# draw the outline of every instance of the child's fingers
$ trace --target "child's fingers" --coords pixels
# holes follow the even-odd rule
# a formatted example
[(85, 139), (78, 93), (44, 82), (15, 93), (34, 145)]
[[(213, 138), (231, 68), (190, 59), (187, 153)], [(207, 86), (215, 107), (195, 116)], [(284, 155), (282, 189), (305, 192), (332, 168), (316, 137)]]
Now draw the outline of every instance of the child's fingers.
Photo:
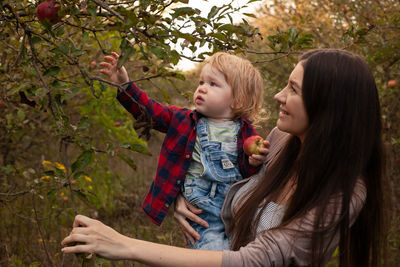
[(111, 52), (111, 54), (114, 58), (118, 60), (119, 56), (116, 52)]
[(105, 60), (114, 65), (116, 65), (117, 59), (113, 58), (115, 57), (109, 56), (105, 56), (104, 59)]
[(258, 164), (263, 162), (264, 157), (260, 155), (253, 154), (253, 155), (249, 157), (249, 162), (250, 160), (254, 163), (258, 163)]
[(266, 140), (265, 139), (263, 143), (265, 148), (269, 148), (270, 146), (270, 142)]
[(99, 64), (100, 66), (105, 68), (110, 69), (113, 67), (112, 64), (105, 62), (100, 62)]
[(269, 150), (269, 148), (261, 148), (259, 149), (260, 155), (262, 155), (264, 156), (268, 154)]

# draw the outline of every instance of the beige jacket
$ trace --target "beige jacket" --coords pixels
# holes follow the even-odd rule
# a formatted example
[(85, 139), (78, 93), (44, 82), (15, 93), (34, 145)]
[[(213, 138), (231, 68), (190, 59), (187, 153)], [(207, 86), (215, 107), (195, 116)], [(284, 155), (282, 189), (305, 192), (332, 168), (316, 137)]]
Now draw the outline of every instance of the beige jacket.
[[(256, 236), (256, 239), (238, 251), (224, 251), (222, 267), (235, 266), (247, 266), (251, 267), (262, 266), (287, 266), (291, 264), (298, 266), (305, 266), (310, 265), (309, 261), (311, 253), (311, 236), (308, 232), (313, 229), (314, 211), (310, 210), (304, 217), (293, 222), (284, 229), (273, 229), (265, 231)], [(350, 212), (351, 224), (353, 224), (364, 204), (366, 197), (366, 189), (363, 182), (359, 180), (356, 185), (352, 199)], [(221, 215), (227, 230), (232, 217), (232, 199), (235, 194), (251, 177), (233, 185), (226, 196)], [(267, 139), (271, 142), (270, 151), (268, 157), (268, 162), (279, 152), (290, 136), (274, 127)], [(336, 234), (331, 242), (328, 246), (328, 251), (325, 263), (327, 263), (338, 244), (340, 235)], [(335, 217), (335, 209), (331, 214)], [(336, 200), (332, 199), (332, 203)]]

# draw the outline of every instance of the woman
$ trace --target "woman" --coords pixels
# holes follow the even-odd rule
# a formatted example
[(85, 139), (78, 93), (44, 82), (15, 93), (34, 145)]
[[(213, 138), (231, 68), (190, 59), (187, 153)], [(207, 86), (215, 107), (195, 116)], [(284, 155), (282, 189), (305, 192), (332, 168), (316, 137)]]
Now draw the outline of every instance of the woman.
[(381, 241), (382, 217), (381, 213), (382, 197), (381, 187), (382, 153), (380, 110), (377, 91), (374, 79), (366, 63), (358, 56), (343, 50), (311, 50), (304, 54), (290, 76), (288, 85), (274, 97), (281, 104), (277, 126), (268, 137), (271, 144), (268, 164), (260, 173), (252, 178), (235, 184), (226, 197), (222, 214), (233, 251), (198, 251), (156, 244), (123, 236), (99, 222), (83, 216), (76, 217), (71, 235), (64, 239), (63, 244), (82, 242), (87, 244), (62, 248), (65, 253), (93, 252), (112, 259), (131, 259), (151, 265), (172, 266), (280, 266), (297, 265), (320, 266), (326, 264), (338, 244), (341, 266), (377, 266)]

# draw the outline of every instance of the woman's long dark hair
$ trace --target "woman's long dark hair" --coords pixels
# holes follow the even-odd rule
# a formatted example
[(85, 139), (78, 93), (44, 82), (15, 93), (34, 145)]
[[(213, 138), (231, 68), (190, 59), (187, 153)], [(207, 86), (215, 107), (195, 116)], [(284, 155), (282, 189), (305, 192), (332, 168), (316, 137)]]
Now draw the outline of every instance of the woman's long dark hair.
[[(311, 240), (312, 256), (312, 266), (321, 266), (328, 253), (326, 246), (328, 242), (326, 233), (332, 231), (340, 234), (339, 249), (340, 266), (377, 266), (381, 242), (382, 218), (382, 159), (381, 118), (377, 88), (373, 77), (366, 62), (360, 56), (341, 50), (319, 49), (307, 52), (300, 59), (304, 72), (302, 88), (304, 105), (309, 119), (309, 127), (303, 144), (295, 135), (290, 138), (286, 145), (267, 170), (261, 183), (237, 211), (228, 230), (233, 236), (232, 249), (236, 250), (255, 239), (255, 222), (247, 218), (254, 218), (259, 203), (282, 192), (283, 188), (294, 175), (297, 183), (289, 203), (280, 227), (284, 227), (294, 220), (300, 218), (313, 208), (317, 211)], [(351, 228), (349, 211), (355, 185), (358, 179), (362, 179), (365, 184), (367, 193), (365, 204)], [(342, 213), (334, 219), (326, 208), (334, 196), (341, 196), (341, 201), (336, 206)], [(327, 224), (327, 216), (332, 219)]]

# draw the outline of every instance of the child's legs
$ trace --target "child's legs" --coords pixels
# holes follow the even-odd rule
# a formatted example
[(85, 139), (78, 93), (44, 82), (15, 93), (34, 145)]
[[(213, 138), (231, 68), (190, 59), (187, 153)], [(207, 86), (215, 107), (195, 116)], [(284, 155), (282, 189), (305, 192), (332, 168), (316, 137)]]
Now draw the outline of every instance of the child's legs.
[[(203, 210), (199, 217), (206, 221), (209, 225), (209, 228), (206, 228), (193, 222), (189, 221), (191, 225), (199, 234), (201, 238), (198, 242), (197, 240), (194, 245), (189, 247), (196, 249), (213, 250), (220, 250), (229, 249), (229, 242), (227, 237), (226, 237), (224, 225), (220, 217), (221, 208), (224, 200), (224, 195), (216, 194), (211, 199), (209, 195), (201, 197), (193, 198), (189, 196), (188, 200), (199, 208)], [(211, 192), (214, 191), (218, 192), (218, 187), (221, 186), (215, 183), (211, 183), (211, 187), (215, 187), (215, 189), (211, 189)]]
[(210, 221), (210, 216), (203, 216), (203, 219), (208, 220), (209, 228), (205, 228), (195, 223), (190, 222), (191, 226), (200, 234), (201, 239), (197, 241), (192, 246), (189, 242), (189, 247), (194, 249), (211, 250), (217, 251), (220, 250), (229, 250), (230, 246), (229, 241), (225, 233), (225, 228), (221, 220)]

